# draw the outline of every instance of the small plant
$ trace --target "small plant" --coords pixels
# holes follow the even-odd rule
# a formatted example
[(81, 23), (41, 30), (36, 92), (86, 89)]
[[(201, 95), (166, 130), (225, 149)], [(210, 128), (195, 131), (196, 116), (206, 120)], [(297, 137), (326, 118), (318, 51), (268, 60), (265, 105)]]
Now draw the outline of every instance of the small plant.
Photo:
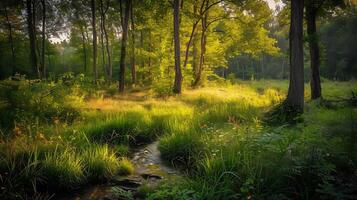
[(127, 158), (123, 158), (119, 161), (118, 174), (123, 175), (133, 174), (134, 170), (134, 167), (130, 160), (127, 159)]

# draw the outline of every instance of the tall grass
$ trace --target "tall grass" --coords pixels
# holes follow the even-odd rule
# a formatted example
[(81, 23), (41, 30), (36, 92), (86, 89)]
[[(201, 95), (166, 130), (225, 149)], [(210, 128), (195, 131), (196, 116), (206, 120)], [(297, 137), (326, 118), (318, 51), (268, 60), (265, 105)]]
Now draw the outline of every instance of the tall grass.
[(45, 158), (42, 164), (42, 168), (44, 176), (46, 177), (47, 181), (50, 186), (55, 187), (59, 186), (61, 188), (73, 188), (84, 182), (85, 178), (83, 171), (83, 160), (73, 151), (69, 149), (65, 149), (64, 151), (56, 151), (52, 153), (48, 153)]

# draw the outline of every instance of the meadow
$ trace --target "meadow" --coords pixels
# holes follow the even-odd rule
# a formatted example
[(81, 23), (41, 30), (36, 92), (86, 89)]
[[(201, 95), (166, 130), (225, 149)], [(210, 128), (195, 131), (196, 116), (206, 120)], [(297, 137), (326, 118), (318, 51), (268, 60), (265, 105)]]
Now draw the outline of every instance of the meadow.
[[(138, 86), (130, 89), (124, 94), (118, 94), (116, 85), (92, 85), (80, 77), (63, 78), (56, 82), (38, 82), (24, 79), (16, 80), (5, 80), (0, 82), (0, 186), (0, 199), (55, 199), (61, 193), (109, 181), (118, 176), (123, 176), (134, 173), (135, 166), (130, 162), (130, 155), (136, 147), (158, 141), (162, 158), (180, 171), (180, 176), (172, 181), (163, 180), (156, 187), (141, 186), (141, 199), (343, 199), (354, 199), (357, 193), (357, 150), (355, 146), (357, 126), (356, 91), (357, 85), (355, 81), (343, 82), (323, 81), (324, 100), (310, 101), (307, 83), (305, 97), (306, 101), (305, 112), (292, 124), (282, 122), (273, 124), (268, 113), (284, 100), (287, 92), (288, 82), (279, 80), (242, 81), (238, 80), (217, 83), (211, 82), (207, 86), (197, 89), (185, 89), (181, 95), (164, 95), (156, 90)], [(133, 198), (129, 193), (125, 199)]]

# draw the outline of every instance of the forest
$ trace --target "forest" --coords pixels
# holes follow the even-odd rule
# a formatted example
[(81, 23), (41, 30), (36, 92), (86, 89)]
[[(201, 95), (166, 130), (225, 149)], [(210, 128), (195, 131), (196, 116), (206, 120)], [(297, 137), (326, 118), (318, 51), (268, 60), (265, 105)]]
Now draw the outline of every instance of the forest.
[(292, 199), (357, 199), (357, 108), (357, 0), (0, 0), (0, 200), (171, 200)]

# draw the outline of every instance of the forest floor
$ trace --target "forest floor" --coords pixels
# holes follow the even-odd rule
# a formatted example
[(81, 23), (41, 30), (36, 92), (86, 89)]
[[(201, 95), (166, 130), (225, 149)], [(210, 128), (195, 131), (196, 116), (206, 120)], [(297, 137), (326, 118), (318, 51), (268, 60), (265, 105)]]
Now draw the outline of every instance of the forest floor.
[[(89, 189), (90, 194), (97, 185), (105, 185), (106, 191), (101, 198), (124, 199), (278, 199), (336, 198), (349, 199), (357, 198), (357, 150), (354, 144), (357, 140), (356, 82), (333, 82), (327, 81), (323, 83), (324, 100), (309, 101), (309, 85), (307, 85), (305, 113), (293, 125), (284, 123), (272, 124), (266, 120), (266, 113), (284, 100), (288, 83), (284, 81), (239, 81), (233, 84), (213, 85), (194, 90), (187, 89), (179, 96), (162, 95), (158, 97), (152, 90), (135, 88), (124, 94), (117, 94), (115, 86), (92, 86), (76, 81), (68, 83), (32, 83), (27, 80), (20, 81), (2, 81), (0, 85), (1, 136), (0, 141), (0, 197), (7, 199), (30, 198), (43, 199), (64, 197), (60, 194)], [(81, 199), (91, 199), (90, 195), (84, 195)], [(135, 179), (139, 173), (140, 180)]]

